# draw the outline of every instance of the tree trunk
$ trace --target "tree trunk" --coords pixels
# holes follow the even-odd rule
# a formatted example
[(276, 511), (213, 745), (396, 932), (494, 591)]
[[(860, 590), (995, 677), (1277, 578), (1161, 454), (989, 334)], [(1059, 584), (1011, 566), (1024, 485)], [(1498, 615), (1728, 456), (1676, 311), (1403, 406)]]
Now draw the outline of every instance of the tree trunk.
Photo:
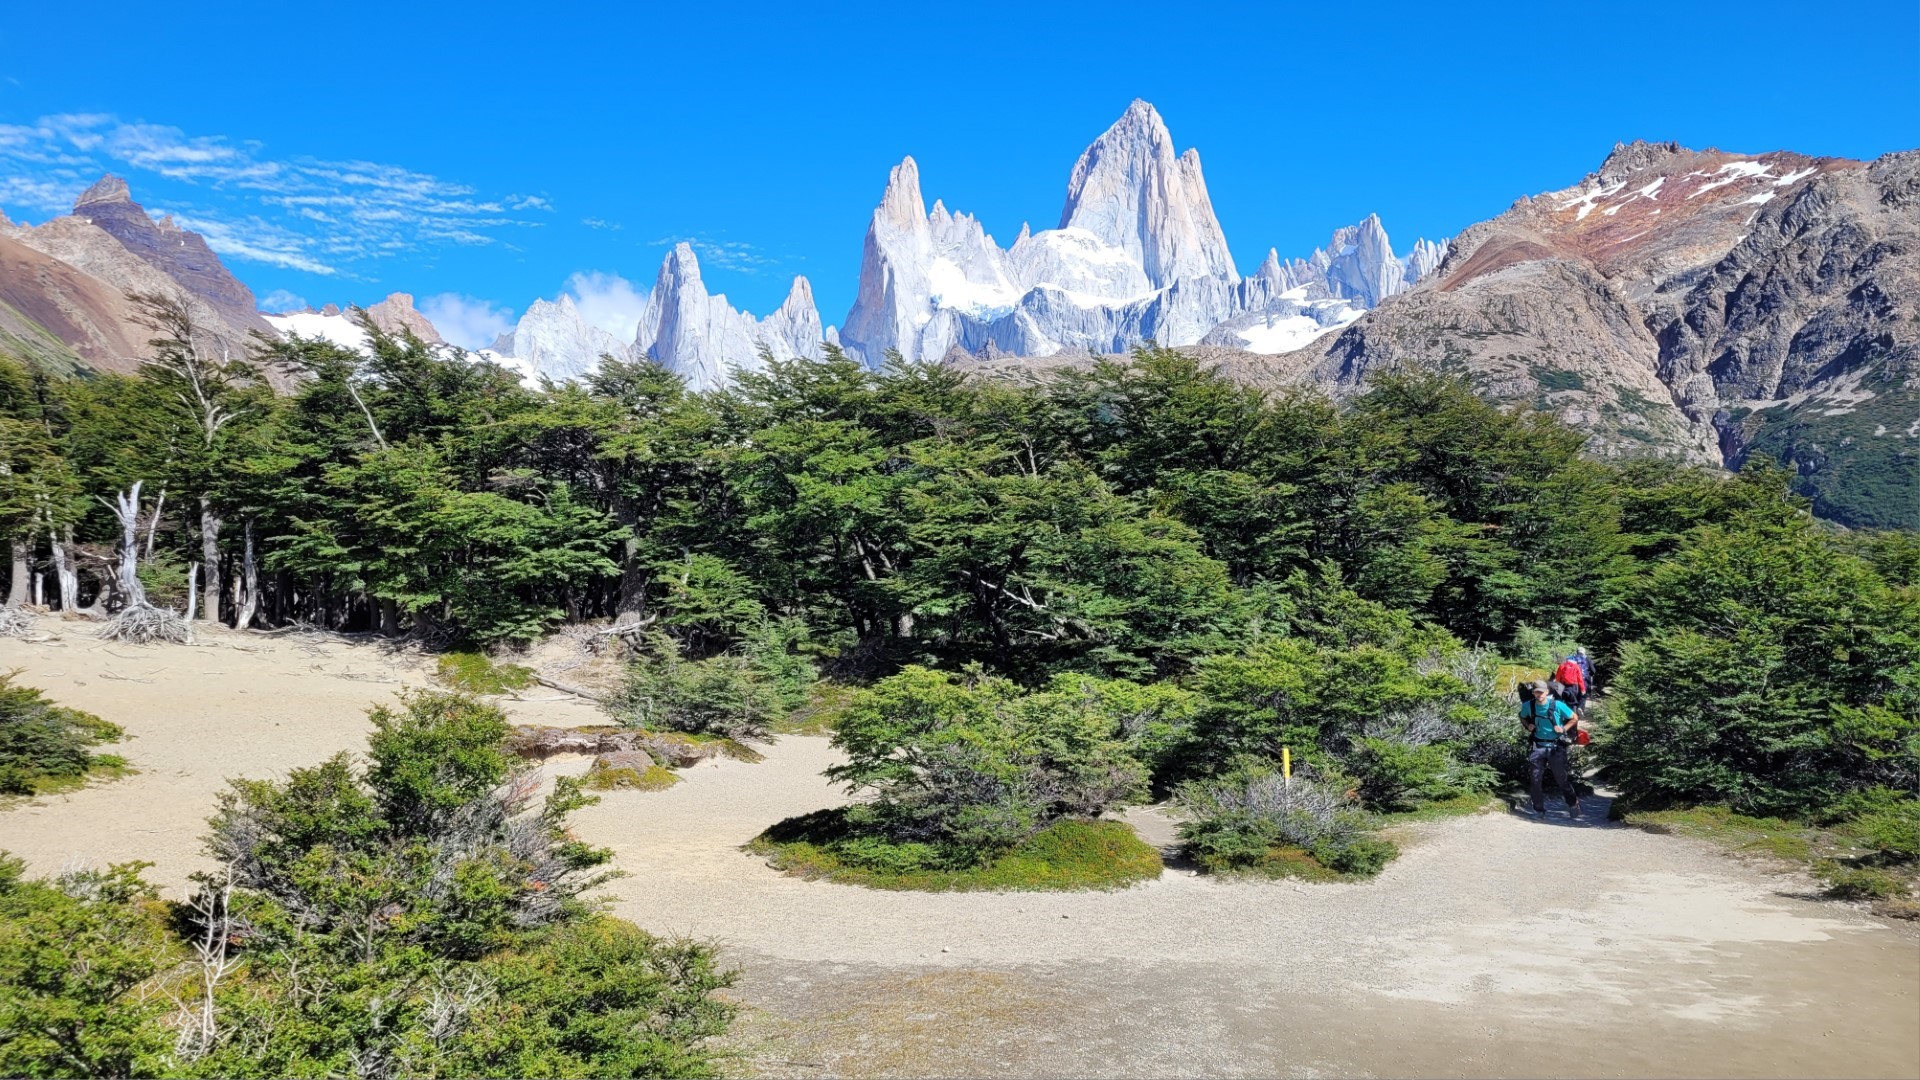
[(202, 598), (205, 621), (218, 622), (220, 615), (221, 588), (218, 540), (221, 521), (213, 512), (208, 499), (203, 495), (200, 500), (203, 578), (206, 590)]
[(187, 581), (189, 588), (185, 617), (190, 622), (196, 617), (194, 612), (198, 580), (197, 576), (198, 564), (190, 564), (187, 571)]
[(379, 619), (379, 630), (382, 635), (391, 638), (400, 636), (399, 612), (396, 600), (381, 597), (378, 601)]
[(165, 486), (160, 491), (157, 498), (154, 513), (148, 529), (144, 554), (144, 560), (152, 561), (156, 535), (161, 521), (166, 493)]
[(646, 602), (646, 589), (650, 580), (650, 574), (640, 558), (640, 544), (629, 523), (629, 533), (624, 542), (622, 569), (615, 609), (615, 627), (634, 626), (644, 621)]
[(78, 576), (71, 557), (72, 531), (70, 526), (61, 532), (54, 534), (52, 542), (52, 554), (62, 610), (91, 617), (94, 613), (79, 604)]
[(235, 628), (243, 630), (249, 628), (259, 607), (259, 577), (254, 545), (252, 520), (248, 519), (244, 526), (244, 541), (241, 577), (237, 590), (236, 601), (237, 612)]
[(124, 608), (151, 607), (137, 573), (140, 549), (137, 534), (137, 522), (141, 481), (135, 481), (127, 493), (116, 495), (115, 511), (122, 527), (122, 540), (119, 563), (118, 582)]
[(32, 575), (33, 601), (35, 608), (45, 608), (44, 587), (44, 574), (35, 571)]
[(22, 532), (12, 539), (12, 557), (11, 580), (5, 604), (8, 609), (17, 609), (26, 602), (30, 586), (28, 562), (32, 540), (31, 533)]

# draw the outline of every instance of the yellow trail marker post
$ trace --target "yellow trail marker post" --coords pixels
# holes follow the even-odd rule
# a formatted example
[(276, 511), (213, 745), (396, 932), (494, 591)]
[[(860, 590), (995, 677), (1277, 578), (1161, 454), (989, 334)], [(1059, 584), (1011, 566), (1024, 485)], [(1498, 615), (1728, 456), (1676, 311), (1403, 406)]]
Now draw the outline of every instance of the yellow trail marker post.
[(1290, 787), (1291, 771), (1291, 764), (1290, 747), (1283, 747), (1283, 774), (1286, 785)]

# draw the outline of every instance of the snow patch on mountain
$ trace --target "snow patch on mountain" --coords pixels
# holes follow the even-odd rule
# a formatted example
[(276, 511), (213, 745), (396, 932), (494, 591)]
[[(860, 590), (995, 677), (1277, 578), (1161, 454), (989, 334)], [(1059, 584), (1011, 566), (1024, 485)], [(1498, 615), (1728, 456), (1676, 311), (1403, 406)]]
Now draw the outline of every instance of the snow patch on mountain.
[[(970, 215), (952, 213), (940, 200), (927, 212), (917, 163), (909, 156), (892, 170), (865, 237), (858, 294), (842, 330), (848, 351), (876, 368), (895, 350), (908, 361), (944, 358), (951, 350), (1038, 356), (1065, 351), (1120, 352), (1148, 339), (1175, 346), (1205, 341), (1272, 350), (1345, 323), (1438, 268), (1448, 245), (1420, 240), (1407, 257), (1396, 257), (1377, 216), (1335, 232), (1327, 248), (1283, 265), (1274, 252), (1252, 277), (1239, 278), (1207, 192), (1197, 152), (1176, 153), (1165, 123), (1151, 105), (1138, 100), (1079, 157), (1072, 170), (1059, 228), (1034, 233), (1024, 226), (1012, 246), (1003, 250)], [(1280, 295), (1295, 287), (1308, 290), (1287, 300)]]

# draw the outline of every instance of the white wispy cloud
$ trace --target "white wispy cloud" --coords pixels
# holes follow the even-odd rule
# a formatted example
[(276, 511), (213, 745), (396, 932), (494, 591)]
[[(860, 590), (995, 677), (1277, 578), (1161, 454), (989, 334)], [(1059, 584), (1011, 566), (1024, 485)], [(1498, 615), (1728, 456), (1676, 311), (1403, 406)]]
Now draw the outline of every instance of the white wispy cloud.
[(276, 289), (259, 298), (257, 304), (259, 311), (271, 313), (280, 313), (302, 311), (310, 306), (306, 298), (285, 289)]
[(489, 347), (499, 335), (512, 329), (514, 325), (513, 310), (493, 305), (490, 301), (453, 293), (445, 293), (427, 297), (418, 307), (445, 340), (467, 349), (479, 349)]
[(595, 217), (581, 218), (581, 224), (598, 230), (617, 231), (623, 228), (622, 224)]
[(206, 235), (210, 246), (223, 255), (321, 274), (339, 273), (350, 264), (444, 244), (471, 246), (497, 243), (500, 231), (542, 226), (536, 215), (554, 210), (545, 196), (520, 193), (489, 197), (471, 186), (395, 165), (364, 161), (271, 156), (262, 143), (194, 134), (167, 125), (126, 121), (108, 114), (56, 114), (28, 124), (0, 125), (0, 205), (47, 213), (63, 212), (92, 181), (105, 172), (131, 173), (138, 200), (140, 173), (163, 177), (201, 190), (199, 198), (157, 200), (150, 208), (171, 211), (184, 224)]
[(715, 267), (747, 274), (755, 274), (785, 262), (784, 258), (768, 253), (758, 246), (746, 242), (715, 239), (703, 234), (657, 238), (652, 242), (652, 246), (669, 248), (683, 242), (692, 246), (703, 267)]
[(598, 271), (584, 271), (572, 274), (567, 280), (564, 291), (573, 298), (575, 306), (584, 322), (612, 333), (623, 341), (631, 341), (635, 336), (640, 318), (648, 299), (648, 293), (635, 288), (631, 282), (616, 274)]

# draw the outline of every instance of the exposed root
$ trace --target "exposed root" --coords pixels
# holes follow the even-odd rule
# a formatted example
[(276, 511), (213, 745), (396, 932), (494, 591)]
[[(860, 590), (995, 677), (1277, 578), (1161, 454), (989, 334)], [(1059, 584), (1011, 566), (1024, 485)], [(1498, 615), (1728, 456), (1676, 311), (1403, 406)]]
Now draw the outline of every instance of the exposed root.
[(98, 632), (98, 636), (104, 639), (134, 644), (147, 644), (155, 642), (188, 643), (192, 641), (192, 628), (188, 620), (178, 612), (149, 605), (136, 604), (123, 609), (111, 616)]
[(11, 637), (15, 638), (26, 637), (35, 631), (35, 623), (34, 618), (21, 608), (0, 608), (0, 637)]

